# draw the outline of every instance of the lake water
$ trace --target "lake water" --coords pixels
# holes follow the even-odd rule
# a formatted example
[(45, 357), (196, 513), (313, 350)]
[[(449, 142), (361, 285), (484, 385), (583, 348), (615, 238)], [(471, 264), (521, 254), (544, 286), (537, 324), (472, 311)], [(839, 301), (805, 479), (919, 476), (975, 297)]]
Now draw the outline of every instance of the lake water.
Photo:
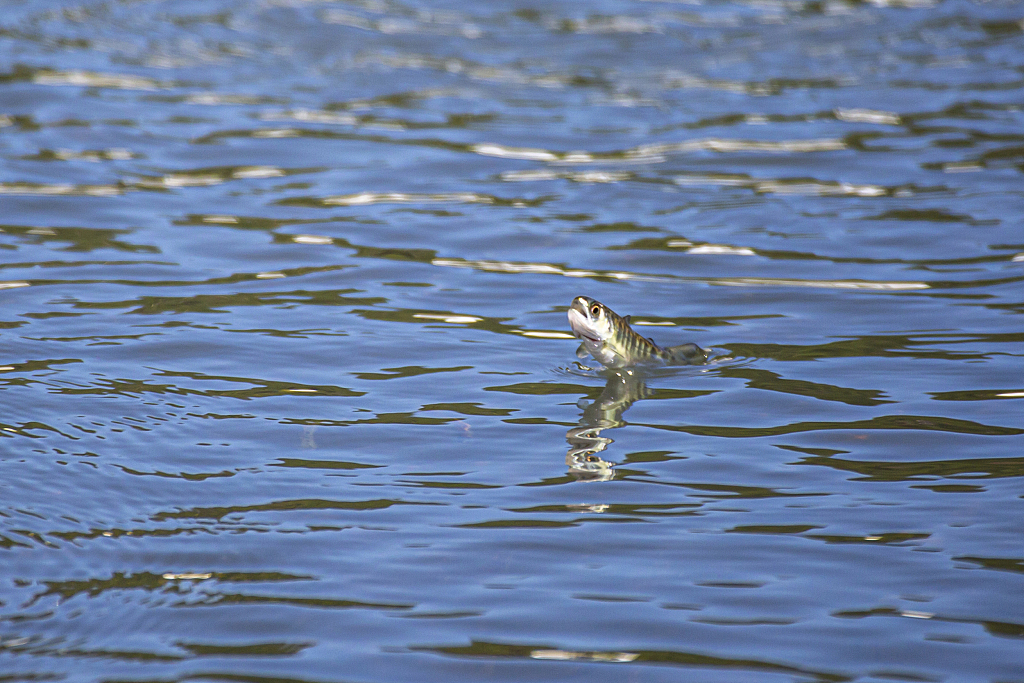
[[(673, 682), (1024, 681), (1024, 3), (927, 0), (743, 0), (442, 3), (292, 0), (5, 0), (0, 22), (0, 681), (331, 683), (490, 681)], [(708, 365), (612, 373), (576, 355), (565, 312), (577, 294), (602, 300), (662, 345), (696, 342), (712, 351)]]

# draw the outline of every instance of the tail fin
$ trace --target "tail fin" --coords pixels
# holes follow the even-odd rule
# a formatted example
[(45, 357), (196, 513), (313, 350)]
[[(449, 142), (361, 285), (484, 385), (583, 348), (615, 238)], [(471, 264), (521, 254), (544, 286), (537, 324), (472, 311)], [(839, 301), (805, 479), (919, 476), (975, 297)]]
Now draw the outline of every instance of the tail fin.
[(707, 361), (708, 351), (692, 343), (669, 347), (666, 349), (678, 363), (685, 364), (702, 364)]

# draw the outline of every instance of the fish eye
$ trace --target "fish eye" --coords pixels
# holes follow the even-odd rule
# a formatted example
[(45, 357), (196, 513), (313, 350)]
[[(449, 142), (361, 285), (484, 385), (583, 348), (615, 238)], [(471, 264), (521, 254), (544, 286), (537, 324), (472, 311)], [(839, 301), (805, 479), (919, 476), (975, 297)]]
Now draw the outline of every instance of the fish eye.
[(599, 316), (601, 310), (599, 305), (598, 304), (594, 304), (593, 306), (592, 304), (590, 311), (592, 316), (595, 317)]

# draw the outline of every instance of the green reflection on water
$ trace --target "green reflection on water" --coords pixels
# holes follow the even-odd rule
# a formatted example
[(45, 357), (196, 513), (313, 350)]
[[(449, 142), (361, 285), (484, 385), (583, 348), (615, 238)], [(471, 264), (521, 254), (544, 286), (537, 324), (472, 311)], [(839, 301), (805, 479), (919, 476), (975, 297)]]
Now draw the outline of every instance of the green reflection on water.
[(315, 645), (314, 642), (295, 643), (275, 642), (266, 642), (241, 645), (225, 645), (194, 643), (178, 641), (173, 643), (178, 647), (186, 650), (196, 656), (242, 656), (246, 657), (255, 656), (288, 656), (297, 654), (306, 649)]
[[(142, 589), (154, 591), (177, 585), (179, 581), (207, 580), (212, 579), (221, 582), (284, 582), (313, 580), (313, 576), (270, 571), (244, 572), (211, 572), (192, 575), (170, 574), (157, 574), (149, 572), (138, 572), (132, 573), (116, 572), (108, 578), (96, 578), (81, 580), (41, 581), (46, 590), (36, 594), (26, 606), (28, 606), (49, 595), (59, 595), (62, 600), (68, 600), (78, 595), (98, 596), (108, 591)], [(184, 578), (193, 576), (197, 578)]]
[[(580, 524), (576, 521), (537, 520), (527, 519), (510, 519), (506, 520), (499, 520), (453, 525), (459, 528), (488, 529), (523, 528), (565, 528), (574, 527)], [(589, 519), (579, 521), (594, 521)]]
[(292, 499), (260, 504), (243, 506), (201, 507), (169, 512), (161, 512), (151, 516), (154, 521), (162, 521), (170, 519), (209, 519), (220, 520), (229, 515), (240, 515), (253, 512), (285, 512), (315, 510), (342, 510), (359, 511), (382, 510), (394, 506), (417, 505), (444, 505), (443, 503), (382, 499), (355, 501), (346, 501), (319, 499)]
[(957, 460), (949, 460), (906, 462), (862, 461), (847, 460), (831, 457), (808, 457), (800, 460), (798, 464), (825, 466), (838, 470), (866, 475), (853, 479), (857, 481), (903, 481), (926, 480), (938, 477), (943, 478), (974, 479), (1024, 477), (1024, 458), (968, 458)]
[(727, 533), (768, 534), (779, 534), (783, 535), (792, 534), (800, 534), (810, 530), (822, 528), (816, 525), (803, 525), (795, 524), (793, 525), (740, 525), (726, 530)]
[(1024, 624), (1010, 622), (950, 617), (936, 614), (905, 611), (889, 607), (881, 607), (867, 610), (852, 610), (835, 612), (832, 616), (842, 618), (858, 619), (878, 616), (924, 618), (938, 622), (974, 624), (980, 625), (989, 633), (998, 637), (1019, 638), (1024, 638)]
[(1007, 571), (1024, 574), (1024, 559), (1010, 558), (994, 558), (963, 556), (952, 558), (956, 560), (975, 563), (985, 568), (1002, 571)]
[(384, 380), (413, 377), (428, 374), (448, 372), (456, 372), (468, 369), (472, 369), (472, 366), (461, 366), (442, 368), (428, 368), (420, 366), (402, 366), (404, 367), (386, 368), (381, 368), (382, 372), (367, 372), (351, 373), (360, 380)]
[(219, 472), (197, 473), (183, 472), (173, 473), (165, 472), (158, 470), (150, 472), (146, 472), (130, 468), (126, 466), (115, 463), (112, 465), (127, 474), (137, 476), (154, 476), (164, 478), (168, 478), (181, 479), (187, 481), (203, 481), (212, 478), (218, 478), (231, 477), (235, 476), (238, 472), (234, 470), (224, 470)]
[(885, 393), (877, 390), (861, 390), (801, 380), (784, 379), (776, 373), (752, 368), (726, 367), (717, 371), (720, 376), (746, 379), (748, 388), (761, 389), (831, 401), (860, 406), (872, 406), (895, 402), (881, 398)]
[(0, 225), (0, 232), (26, 238), (31, 244), (41, 244), (49, 242), (66, 242), (70, 244), (58, 251), (83, 252), (105, 249), (134, 253), (160, 253), (160, 248), (150, 245), (134, 244), (116, 239), (120, 235), (130, 234), (133, 230), (72, 227), (49, 227), (41, 228), (33, 226), (7, 225)]
[(895, 545), (917, 545), (909, 542), (930, 538), (931, 534), (925, 533), (899, 532), (892, 532), (865, 536), (829, 534), (807, 534), (806, 537), (834, 544), (872, 544)]
[(592, 388), (583, 385), (560, 383), (534, 382), (532, 383), (519, 383), (511, 385), (484, 387), (484, 391), (497, 391), (515, 394), (540, 396), (566, 394), (578, 394), (589, 395), (598, 393)]
[(160, 371), (154, 373), (154, 377), (177, 377), (200, 381), (250, 384), (255, 386), (244, 389), (197, 389), (179, 386), (175, 384), (155, 384), (144, 380), (100, 378), (93, 380), (91, 386), (51, 386), (50, 391), (55, 394), (70, 395), (110, 395), (139, 396), (147, 394), (186, 396), (191, 395), (247, 400), (277, 396), (289, 396), (293, 397), (310, 396), (357, 397), (366, 393), (342, 387), (329, 385), (306, 385), (297, 383), (239, 377), (208, 375), (202, 373), (179, 371)]
[(311, 469), (331, 469), (346, 470), (380, 468), (385, 466), (354, 462), (333, 460), (316, 460), (292, 458), (281, 458), (276, 462), (269, 463), (269, 466)]
[[(129, 313), (147, 315), (180, 314), (185, 313), (228, 313), (234, 307), (294, 304), (310, 305), (341, 306), (370, 305), (386, 303), (387, 299), (380, 297), (350, 297), (345, 295), (361, 291), (354, 289), (339, 289), (335, 290), (297, 290), (277, 292), (239, 292), (228, 294), (204, 294), (168, 297), (143, 296), (128, 300), (101, 302), (86, 302), (78, 301), (73, 304), (75, 308), (94, 309), (117, 309), (134, 307)], [(255, 279), (254, 275), (227, 277), (224, 282)], [(155, 283), (159, 285), (193, 285), (207, 283), (177, 282), (173, 283)], [(152, 286), (154, 283), (140, 283), (135, 284)]]
[(976, 336), (951, 335), (938, 339), (926, 339), (897, 335), (887, 336), (872, 336), (811, 345), (755, 344), (740, 343), (725, 345), (731, 355), (741, 357), (764, 358), (782, 361), (804, 361), (837, 358), (902, 357), (955, 360), (982, 359), (987, 357), (985, 353), (963, 352), (954, 352), (941, 349), (929, 350), (921, 348), (941, 344), (951, 344), (980, 341)]
[(930, 395), (934, 400), (947, 401), (972, 401), (1005, 400), (1018, 399), (1024, 397), (1024, 391), (1020, 387), (1008, 389), (985, 390), (945, 391), (947, 392), (931, 392)]
[[(684, 503), (638, 504), (609, 503), (611, 504), (600, 504), (601, 512), (615, 514), (633, 516), (637, 518), (650, 517), (663, 517), (692, 516), (697, 514), (696, 510), (703, 507), (703, 503)], [(587, 505), (573, 504), (560, 504), (556, 505), (540, 505), (523, 508), (506, 508), (506, 511), (528, 514), (543, 513), (564, 513), (575, 514), (580, 512)]]
[[(593, 661), (627, 661), (633, 663), (650, 663), (729, 670), (749, 670), (769, 672), (782, 672), (811, 677), (815, 680), (836, 683), (852, 680), (849, 676), (794, 667), (762, 660), (717, 657), (690, 652), (663, 650), (633, 650), (628, 653), (605, 651), (578, 653), (568, 650), (562, 650), (546, 645), (518, 645), (472, 640), (469, 646), (412, 646), (409, 650), (430, 652), (459, 657), (491, 657), (521, 659), (550, 659), (545, 653), (566, 653), (564, 657), (549, 657), (553, 659), (583, 659)], [(630, 655), (626, 659), (620, 655)], [(570, 656), (579, 654), (583, 657)]]
[(918, 430), (992, 436), (1011, 436), (1024, 434), (1024, 429), (987, 425), (973, 421), (942, 417), (906, 415), (888, 415), (870, 419), (845, 422), (803, 422), (767, 427), (745, 427), (641, 424), (643, 426), (668, 431), (680, 432), (703, 436), (713, 436), (729, 438), (750, 438), (807, 432), (838, 430)]
[(217, 593), (204, 597), (201, 601), (180, 603), (174, 606), (183, 607), (195, 607), (217, 605), (234, 605), (257, 604), (283, 605), (310, 608), (392, 610), (406, 610), (414, 608), (416, 604), (400, 603), (376, 603), (361, 601), (332, 598), (304, 598), (288, 596), (275, 596), (261, 595)]
[(485, 416), (500, 417), (507, 416), (518, 411), (514, 409), (487, 408), (476, 402), (469, 402), (465, 403), (444, 403), (426, 404), (419, 409), (424, 412), (433, 411), (447, 411), (469, 416)]

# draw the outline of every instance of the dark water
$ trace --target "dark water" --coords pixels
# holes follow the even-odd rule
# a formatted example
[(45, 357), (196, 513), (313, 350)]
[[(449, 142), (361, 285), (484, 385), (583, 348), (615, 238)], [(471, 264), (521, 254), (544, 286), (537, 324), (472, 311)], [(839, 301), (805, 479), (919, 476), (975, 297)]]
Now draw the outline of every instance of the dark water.
[[(10, 0), (0, 3), (0, 436), (0, 680), (321, 682), (468, 681), (1024, 681), (1024, 5), (1018, 2), (852, 1), (444, 3), (207, 0), (203, 2)], [(601, 299), (664, 345), (693, 341), (714, 350), (709, 365), (612, 375), (576, 359), (564, 312), (577, 293)]]

